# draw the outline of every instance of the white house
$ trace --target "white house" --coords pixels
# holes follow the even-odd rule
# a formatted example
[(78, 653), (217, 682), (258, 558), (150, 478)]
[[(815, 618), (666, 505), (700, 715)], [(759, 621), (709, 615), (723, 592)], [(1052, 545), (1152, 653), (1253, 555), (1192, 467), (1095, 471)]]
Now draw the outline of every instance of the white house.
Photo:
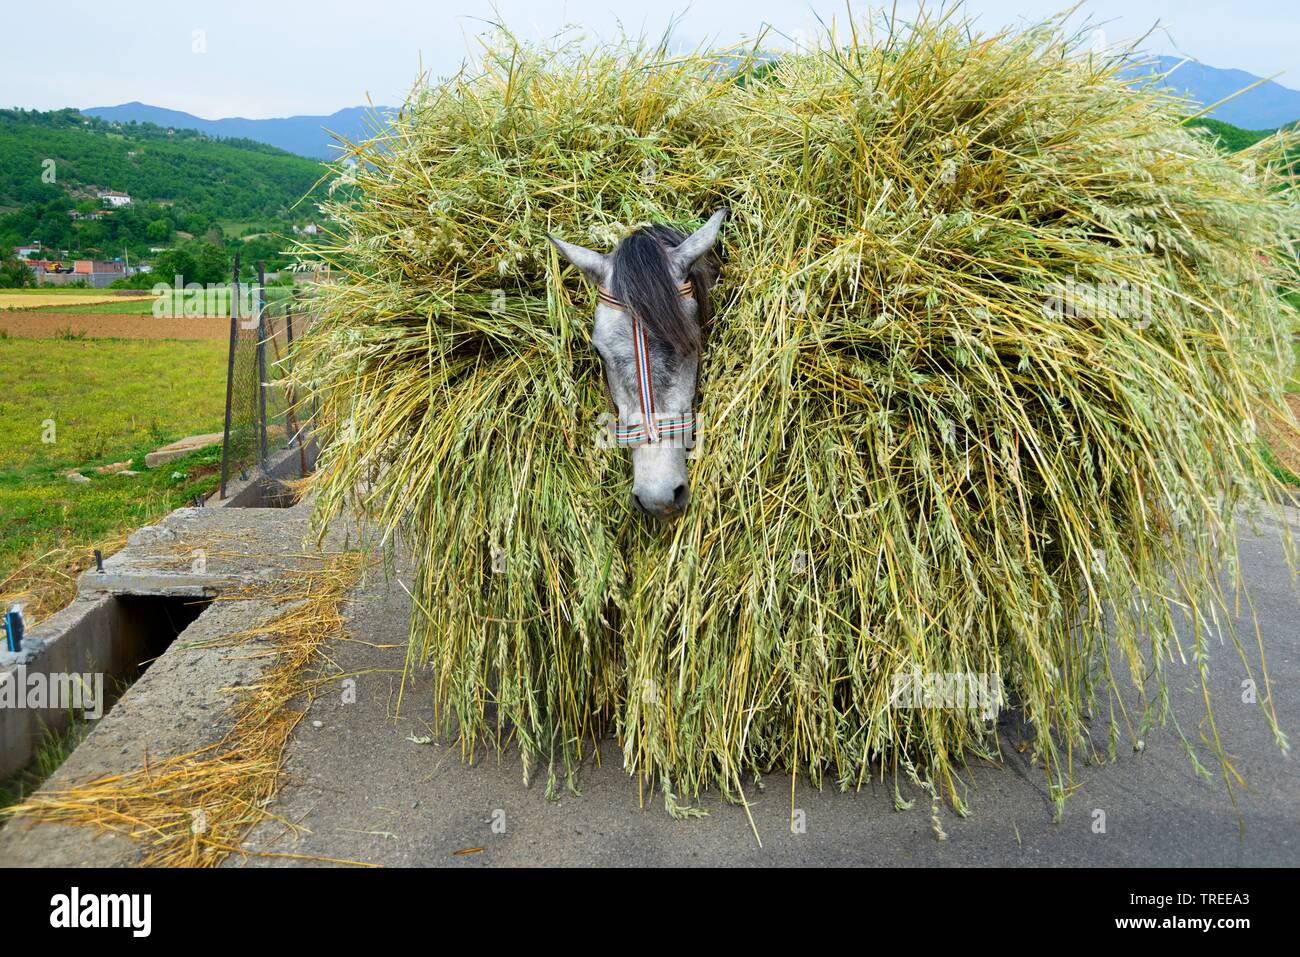
[(132, 200), (129, 194), (123, 192), (108, 190), (110, 191), (101, 191), (97, 193), (98, 198), (103, 202), (114, 207), (122, 207), (130, 204)]

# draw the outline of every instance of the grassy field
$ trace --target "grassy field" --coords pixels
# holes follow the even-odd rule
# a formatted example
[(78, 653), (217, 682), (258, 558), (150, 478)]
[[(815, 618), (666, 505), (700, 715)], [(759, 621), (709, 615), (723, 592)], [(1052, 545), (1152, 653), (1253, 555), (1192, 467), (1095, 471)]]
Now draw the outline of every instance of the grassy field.
[[(242, 238), (245, 231), (251, 228), (265, 229), (269, 225), (266, 221), (252, 220), (220, 220), (217, 225), (221, 228), (224, 235), (229, 238)], [(289, 227), (282, 225), (277, 228), (289, 232)]]
[[(217, 487), (220, 448), (211, 448), (152, 470), (144, 469), (144, 455), (159, 445), (190, 434), (220, 430), (223, 418), (226, 344), (216, 341), (90, 339), (76, 340), (0, 338), (0, 358), (9, 387), (0, 396), (0, 597), (24, 589), (48, 571), (51, 582), (68, 578), (68, 560), (85, 561), (90, 548), (109, 546), (131, 530)], [(96, 474), (92, 467), (132, 459), (136, 477)], [(69, 469), (80, 469), (91, 482), (75, 485), (64, 477)]]

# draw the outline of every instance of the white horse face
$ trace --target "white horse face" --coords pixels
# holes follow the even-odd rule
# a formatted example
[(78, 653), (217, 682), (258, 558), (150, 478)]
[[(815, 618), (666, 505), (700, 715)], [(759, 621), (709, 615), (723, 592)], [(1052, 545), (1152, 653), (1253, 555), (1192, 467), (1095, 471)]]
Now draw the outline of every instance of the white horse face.
[[(632, 502), (638, 510), (661, 519), (672, 519), (684, 512), (689, 498), (689, 485), (686, 456), (691, 437), (682, 434), (660, 435), (658, 439), (631, 446), (633, 476)], [(631, 319), (627, 312), (598, 304), (593, 327), (592, 345), (601, 358), (609, 392), (617, 411), (620, 425), (644, 426)], [(693, 416), (698, 368), (698, 352), (682, 357), (661, 341), (648, 340), (653, 378), (655, 418), (660, 423)], [(692, 322), (698, 310), (694, 300), (682, 302)]]
[[(645, 227), (623, 240), (611, 254), (603, 254), (550, 237), (560, 252), (603, 292), (596, 309), (591, 340), (601, 359), (610, 395), (616, 407), (620, 428), (646, 430), (648, 413), (656, 429), (632, 448), (634, 508), (665, 521), (681, 516), (690, 498), (686, 456), (691, 434), (682, 432), (679, 424), (691, 420), (698, 376), (702, 324), (708, 310), (707, 298), (717, 274), (716, 258), (711, 255), (726, 210), (721, 210), (689, 238), (666, 226)], [(635, 332), (639, 325), (645, 346), (643, 362)]]

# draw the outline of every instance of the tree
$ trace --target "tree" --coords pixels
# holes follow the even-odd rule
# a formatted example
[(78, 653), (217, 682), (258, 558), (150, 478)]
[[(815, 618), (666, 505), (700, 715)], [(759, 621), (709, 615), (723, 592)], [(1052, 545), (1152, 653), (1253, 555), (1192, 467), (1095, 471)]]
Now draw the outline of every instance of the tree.
[(225, 281), (229, 278), (230, 268), (230, 259), (224, 247), (205, 243), (200, 245), (196, 254), (196, 269), (197, 281), (204, 283), (220, 283)]
[[(247, 141), (215, 141), (196, 132), (179, 129), (173, 132), (147, 124), (111, 124), (70, 110), (43, 112), (0, 109), (0, 250), (38, 240), (53, 249), (68, 249), (74, 256), (104, 258), (127, 255), (135, 262), (152, 258), (150, 247), (177, 245), (201, 236), (220, 246), (229, 241), (220, 223), (257, 224), (258, 230), (284, 228), (287, 209), (310, 191), (312, 200), (325, 199), (320, 163)], [(131, 205), (106, 210), (90, 187), (121, 189), (133, 195)]]
[(7, 288), (22, 288), (36, 285), (35, 276), (28, 266), (15, 258), (9, 257), (0, 262), (0, 287)]
[(172, 249), (160, 253), (154, 263), (151, 275), (156, 277), (155, 281), (171, 283), (174, 276), (179, 276), (182, 283), (199, 282), (197, 264), (194, 257), (184, 249)]

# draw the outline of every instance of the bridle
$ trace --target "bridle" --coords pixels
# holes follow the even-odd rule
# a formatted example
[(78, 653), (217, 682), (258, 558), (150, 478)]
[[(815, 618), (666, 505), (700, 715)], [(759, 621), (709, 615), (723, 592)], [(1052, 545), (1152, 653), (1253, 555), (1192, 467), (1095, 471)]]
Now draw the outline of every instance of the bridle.
[[(616, 310), (627, 312), (631, 318), (633, 346), (642, 416), (642, 425), (619, 426), (616, 431), (616, 443), (622, 447), (658, 442), (661, 438), (689, 434), (694, 430), (694, 413), (658, 417), (655, 411), (650, 351), (643, 327), (635, 312), (629, 309), (604, 288), (598, 288), (598, 298), (600, 303)], [(694, 294), (694, 287), (689, 278), (677, 288), (680, 298), (691, 298)]]

